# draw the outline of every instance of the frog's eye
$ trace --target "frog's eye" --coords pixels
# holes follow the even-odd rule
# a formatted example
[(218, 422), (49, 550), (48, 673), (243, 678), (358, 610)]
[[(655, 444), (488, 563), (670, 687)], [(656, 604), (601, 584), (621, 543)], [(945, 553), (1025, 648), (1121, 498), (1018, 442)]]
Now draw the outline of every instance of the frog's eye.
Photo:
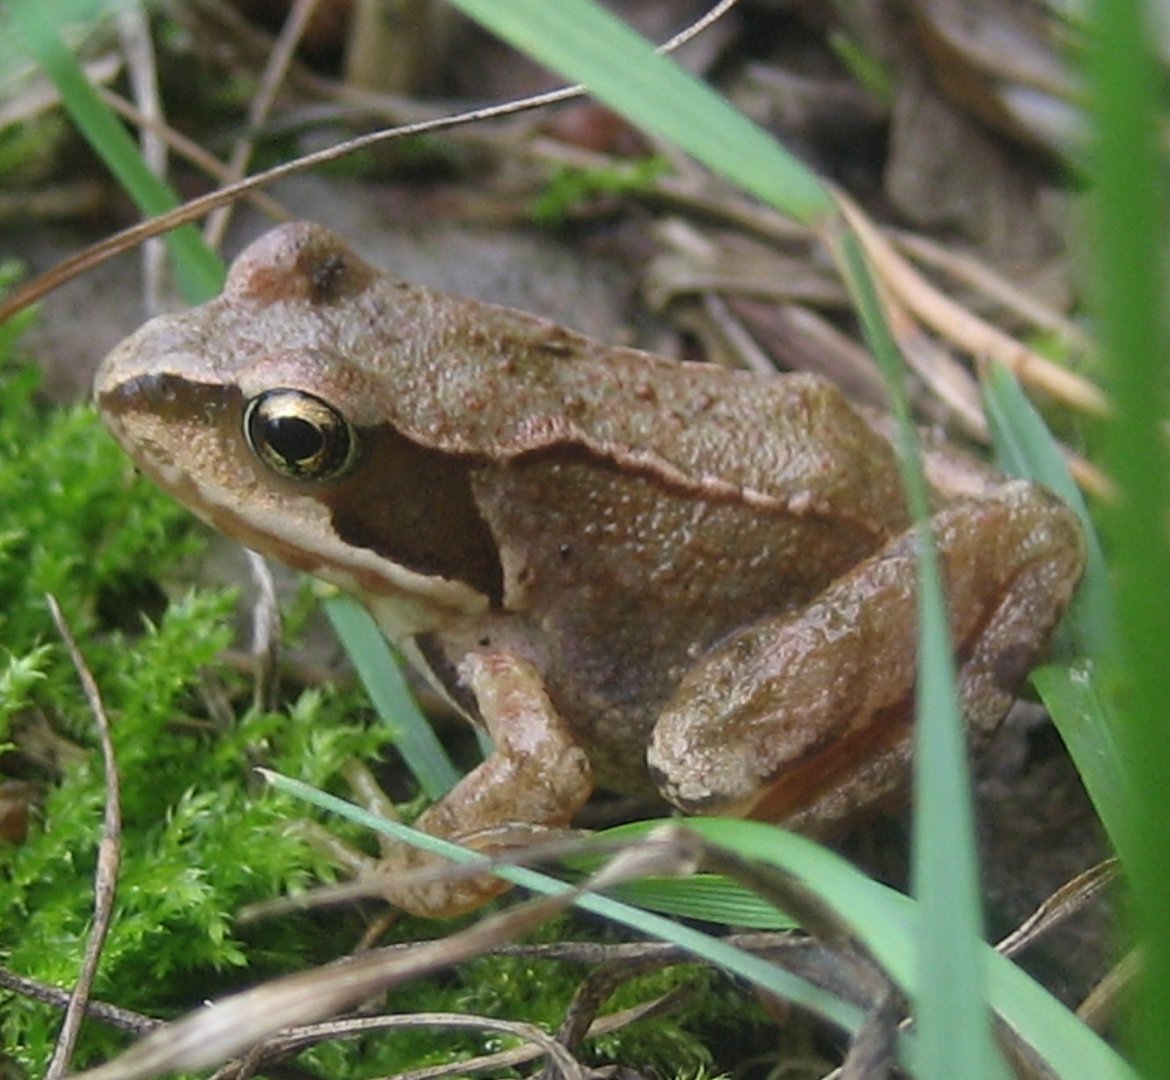
[(267, 391), (250, 400), (245, 411), (243, 425), (249, 446), (265, 464), (281, 475), (297, 480), (322, 481), (337, 477), (351, 465), (356, 454), (357, 440), (353, 427), (335, 408), (318, 398), (295, 389), (279, 388)]

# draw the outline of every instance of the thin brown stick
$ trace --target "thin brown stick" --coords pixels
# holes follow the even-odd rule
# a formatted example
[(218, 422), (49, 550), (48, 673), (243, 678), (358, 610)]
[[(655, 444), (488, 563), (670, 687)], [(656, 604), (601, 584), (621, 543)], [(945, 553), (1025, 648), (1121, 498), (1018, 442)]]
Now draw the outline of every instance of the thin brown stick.
[[(392, 1080), (440, 1080), (446, 1076), (512, 1068), (536, 1059), (542, 1052), (538, 1046), (526, 1045), (507, 1050), (447, 1064), (422, 1068), (397, 1074)], [(609, 1034), (648, 1017), (661, 1015), (680, 1006), (687, 992), (679, 988), (668, 992), (653, 1000), (600, 1018), (593, 1023), (585, 1037), (589, 1039)]]
[[(147, 16), (140, 5), (122, 7), (117, 14), (117, 24), (135, 100), (144, 115), (156, 122), (139, 130), (140, 151), (145, 165), (155, 174), (161, 176), (167, 172), (167, 146), (157, 133), (158, 124), (163, 114), (158, 84), (156, 57)], [(144, 246), (142, 253), (144, 308), (149, 312), (160, 311), (165, 271), (165, 248), (161, 241), (154, 241)]]
[[(320, 0), (296, 0), (284, 23), (261, 77), (260, 82), (247, 110), (247, 127), (232, 149), (227, 162), (227, 172), (230, 183), (243, 177), (254, 148), (254, 133), (268, 116), (290, 68), (296, 49)], [(217, 251), (229, 223), (234, 203), (229, 203), (213, 212), (205, 225), (204, 238), (209, 247)]]
[(1069, 318), (1007, 279), (993, 268), (970, 253), (956, 250), (927, 236), (899, 229), (886, 228), (886, 233), (896, 245), (919, 262), (945, 274), (955, 281), (966, 285), (992, 301), (1002, 309), (1037, 328), (1057, 335), (1066, 346), (1086, 352), (1091, 346), (1088, 335)]
[(253, 705), (258, 710), (275, 710), (279, 686), (279, 667), (281, 651), (281, 614), (271, 567), (261, 554), (244, 548), (252, 582), (257, 590), (251, 613), (252, 631), (250, 650), (254, 662), (255, 682), (253, 690)]
[(1119, 873), (1118, 859), (1112, 858), (1097, 864), (1064, 883), (1013, 931), (998, 942), (995, 948), (1005, 956), (1014, 957), (1056, 926), (1082, 909), (1108, 885), (1116, 879)]
[[(433, 1027), (498, 1032), (522, 1039), (538, 1049), (531, 1057), (539, 1056), (541, 1052), (556, 1066), (561, 1075), (570, 1078), (583, 1078), (583, 1071), (580, 1065), (560, 1042), (533, 1024), (465, 1014), (435, 1012), (340, 1020), (288, 1032), (281, 1039), (286, 1046), (308, 1045), (319, 1042), (325, 1037), (337, 1037), (397, 1027)], [(460, 1063), (460, 1071), (466, 1068), (467, 1062)]]
[(263, 186), (310, 168), (333, 162), (360, 150), (394, 139), (434, 132), (503, 116), (572, 98), (578, 93), (577, 88), (566, 88), (526, 99), (472, 110), (435, 120), (428, 120), (370, 133), (285, 163), (189, 201), (173, 210), (120, 231), (63, 260), (54, 267), (16, 289), (0, 305), (0, 325), (22, 310), (69, 281), (144, 241), (200, 219), (213, 210)]
[[(164, 1022), (141, 1013), (92, 998), (87, 1002), (87, 1016), (122, 1031), (138, 1036), (142, 1036), (162, 1026)], [(70, 991), (0, 968), (0, 988), (29, 999), (63, 1010), (67, 1008), (72, 995)]]
[[(99, 85), (97, 91), (102, 100), (121, 116), (140, 128), (151, 127), (156, 129), (158, 134), (173, 152), (189, 162), (218, 182), (228, 183), (228, 172), (226, 166), (218, 159), (179, 131), (157, 118), (148, 117), (123, 97)], [(292, 216), (278, 201), (262, 191), (252, 191), (242, 196), (275, 221), (287, 221)]]
[(1132, 986), (1141, 973), (1143, 965), (1142, 952), (1138, 947), (1130, 950), (1094, 987), (1076, 1009), (1076, 1016), (1096, 1032), (1103, 1032), (1113, 1024), (1127, 997), (1132, 994)]
[(84, 1017), (111, 920), (120, 860), (121, 823), (120, 789), (109, 721), (96, 683), (71, 633), (57, 601), (50, 595), (47, 602), (58, 631), (68, 651), (94, 718), (102, 752), (106, 794), (103, 819), (103, 833), (99, 846), (95, 880), (95, 894), (93, 923), (76, 983), (67, 1008), (53, 1056), (46, 1073), (46, 1080), (55, 1080), (67, 1071)]
[[(670, 966), (680, 960), (664, 960), (649, 954), (638, 958), (613, 961), (591, 971), (576, 988), (557, 1033), (558, 1040), (572, 1052), (593, 1033), (598, 1021), (597, 1014), (617, 989), (630, 980), (646, 972)], [(683, 956), (681, 962), (690, 962), (693, 958)]]

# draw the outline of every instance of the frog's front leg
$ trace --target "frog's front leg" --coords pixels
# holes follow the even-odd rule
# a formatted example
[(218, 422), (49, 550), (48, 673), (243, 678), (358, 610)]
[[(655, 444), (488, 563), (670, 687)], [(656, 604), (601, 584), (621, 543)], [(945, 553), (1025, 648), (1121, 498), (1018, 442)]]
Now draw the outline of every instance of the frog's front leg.
[[(831, 585), (802, 612), (760, 621), (723, 641), (688, 673), (656, 723), (647, 761), (663, 795), (687, 812), (725, 813), (764, 818), (812, 832), (822, 831), (903, 790), (907, 779), (916, 672), (917, 613), (915, 535), (911, 529)], [(987, 496), (951, 505), (934, 516), (933, 527), (943, 569), (958, 668), (960, 700), (974, 738), (992, 733), (1012, 702), (1014, 688), (1029, 669), (1067, 605), (1083, 566), (1083, 544), (1078, 521), (1066, 506), (1036, 486), (1017, 481), (992, 490)]]
[[(473, 693), (494, 745), (493, 753), (414, 823), (420, 830), (492, 855), (531, 843), (535, 835), (566, 827), (592, 793), (593, 783), (588, 758), (550, 702), (539, 673), (530, 663), (503, 652), (493, 651), (468, 655), (460, 664), (459, 675)], [(382, 891), (390, 902), (412, 913), (429, 917), (449, 917), (476, 908), (509, 886), (490, 876), (449, 881), (439, 878), (415, 885), (395, 883), (405, 873), (451, 865), (443, 858), (397, 843), (387, 848), (378, 869), (390, 882)]]

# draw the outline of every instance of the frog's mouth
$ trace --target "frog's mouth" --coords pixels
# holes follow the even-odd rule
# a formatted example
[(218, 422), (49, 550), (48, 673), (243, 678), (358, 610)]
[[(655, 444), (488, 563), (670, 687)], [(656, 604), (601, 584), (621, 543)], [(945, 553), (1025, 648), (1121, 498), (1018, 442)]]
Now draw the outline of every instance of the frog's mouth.
[(142, 373), (119, 376), (119, 348), (102, 364), (95, 381), (95, 400), (106, 427), (136, 464), (168, 491), (200, 514), (202, 510), (201, 488), (192, 478), (200, 475), (211, 476), (222, 471), (221, 462), (239, 440), (232, 435), (233, 417), (239, 413), (239, 393), (228, 388), (200, 383), (172, 373)]

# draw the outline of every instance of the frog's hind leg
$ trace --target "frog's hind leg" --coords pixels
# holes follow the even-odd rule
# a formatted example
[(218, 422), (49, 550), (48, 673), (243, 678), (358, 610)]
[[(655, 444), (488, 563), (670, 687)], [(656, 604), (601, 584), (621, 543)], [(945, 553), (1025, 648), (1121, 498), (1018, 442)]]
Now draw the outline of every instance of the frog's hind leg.
[[(911, 529), (831, 585), (804, 611), (755, 623), (721, 643), (689, 672), (657, 721), (647, 763), (663, 795), (685, 811), (762, 817), (809, 831), (823, 831), (902, 791), (907, 782), (916, 671), (916, 535)], [(980, 499), (952, 504), (935, 515), (932, 524), (943, 570), (958, 668), (961, 703), (975, 740), (992, 733), (1011, 704), (1015, 688), (1041, 650), (1068, 603), (1083, 565), (1083, 544), (1076, 516), (1055, 498), (1034, 485), (1014, 481)]]

